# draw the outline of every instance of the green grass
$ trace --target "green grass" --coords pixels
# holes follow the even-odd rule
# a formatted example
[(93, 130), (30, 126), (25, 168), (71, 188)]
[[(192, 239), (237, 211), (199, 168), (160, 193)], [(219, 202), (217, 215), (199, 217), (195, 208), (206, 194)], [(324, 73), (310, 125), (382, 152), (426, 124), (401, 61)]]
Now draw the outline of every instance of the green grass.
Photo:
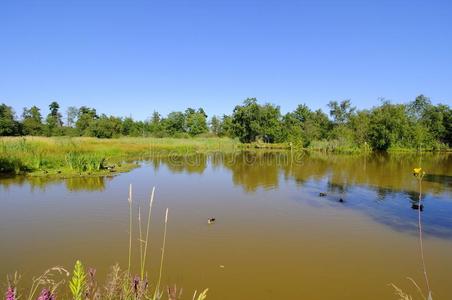
[[(134, 161), (143, 160), (154, 157), (173, 155), (181, 155), (211, 152), (232, 152), (238, 150), (286, 151), (291, 149), (295, 151), (326, 152), (330, 153), (355, 154), (372, 152), (367, 144), (358, 147), (346, 142), (337, 140), (323, 141), (313, 141), (306, 149), (296, 144), (284, 143), (276, 144), (258, 143), (242, 144), (235, 140), (229, 138), (207, 137), (183, 138), (136, 138), (128, 137), (113, 139), (102, 139), (83, 137), (0, 137), (0, 175), (26, 174), (32, 176), (46, 176), (63, 177), (109, 175), (127, 171), (138, 166)], [(395, 151), (415, 152), (417, 149), (389, 149)]]
[(80, 137), (75, 138), (65, 137), (0, 137), (0, 174), (26, 174), (35, 176), (46, 175), (62, 176), (107, 174), (126, 171), (136, 166), (132, 161), (161, 155), (178, 154), (187, 154), (208, 151), (230, 151), (235, 149), (237, 142), (228, 138), (189, 138), (185, 139), (167, 138), (131, 138), (103, 139)]

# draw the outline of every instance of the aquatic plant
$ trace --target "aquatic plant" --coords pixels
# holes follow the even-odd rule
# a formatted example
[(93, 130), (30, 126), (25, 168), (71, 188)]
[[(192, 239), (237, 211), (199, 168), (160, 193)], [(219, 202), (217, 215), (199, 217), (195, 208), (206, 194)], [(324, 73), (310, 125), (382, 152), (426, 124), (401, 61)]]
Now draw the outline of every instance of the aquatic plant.
[[(418, 215), (418, 221), (419, 243), (419, 247), (422, 267), (423, 269), (424, 280), (426, 285), (427, 291), (427, 298), (424, 294), (422, 290), (416, 282), (416, 281), (409, 277), (408, 278), (417, 289), (417, 290), (424, 300), (433, 300), (432, 293), (430, 286), (424, 255), (423, 240), (423, 234), (421, 217), (422, 207), (422, 181), (426, 173), (422, 168), (423, 167), (413, 168), (413, 175), (418, 182), (418, 201), (417, 205)], [(411, 296), (395, 285), (391, 283), (391, 285), (395, 290), (396, 295), (398, 295), (400, 300), (411, 300), (412, 298)]]
[(154, 201), (155, 187), (153, 187), (150, 199), (149, 205), (149, 209), (147, 223), (146, 235), (144, 249), (143, 257), (141, 267), (141, 276), (143, 279), (144, 275), (144, 271), (146, 267), (146, 263), (147, 251), (149, 239), (149, 233), (151, 218), (153, 202)]
[(165, 220), (164, 230), (163, 243), (161, 257), (160, 268), (159, 273), (159, 277), (157, 283), (156, 289), (156, 293), (157, 295), (160, 288), (161, 279), (162, 275), (163, 265), (165, 249), (166, 241), (167, 228), (168, 218), (168, 208), (166, 209)]
[(8, 300), (14, 300), (18, 299), (17, 292), (17, 285), (20, 279), (20, 277), (17, 272), (16, 272), (13, 277), (7, 276), (7, 290), (5, 294), (5, 299)]
[(43, 288), (37, 300), (55, 300), (55, 296), (49, 289)]
[(98, 293), (98, 288), (96, 278), (95, 280), (96, 269), (92, 268), (89, 268), (87, 274), (87, 280), (86, 287), (85, 296), (87, 300), (94, 299), (99, 299), (100, 297), (100, 293)]
[(413, 174), (416, 179), (417, 179), (419, 188), (418, 209), (418, 221), (419, 237), (420, 251), (421, 259), (423, 270), (424, 278), (428, 294), (428, 300), (432, 299), (431, 291), (425, 262), (423, 246), (422, 224), (421, 220), (422, 194), (422, 181), (426, 173), (425, 172), (421, 167), (417, 168), (413, 168)]
[(44, 286), (46, 288), (51, 291), (51, 294), (55, 294), (56, 289), (65, 282), (64, 278), (59, 280), (55, 279), (60, 276), (64, 276), (68, 277), (69, 273), (66, 269), (62, 267), (57, 266), (51, 268), (47, 270), (38, 277), (37, 278), (33, 278), (31, 287), (28, 295), (27, 300), (34, 300), (34, 296), (39, 288)]
[(74, 300), (82, 300), (84, 295), (84, 293), (86, 286), (86, 276), (83, 265), (82, 264), (78, 259), (74, 267), (72, 278), (69, 284), (69, 287), (72, 294)]
[(128, 267), (127, 271), (130, 276), (131, 259), (132, 251), (132, 184), (130, 184), (129, 187), (129, 195), (128, 199), (129, 207), (129, 244)]
[(186, 139), (164, 138), (123, 138), (106, 140), (102, 139), (82, 137), (71, 138), (67, 137), (0, 137), (0, 174), (11, 174), (30, 173), (48, 176), (54, 173), (66, 175), (78, 175), (85, 173), (108, 173), (112, 170), (111, 166), (115, 166), (114, 171), (125, 171), (137, 165), (123, 164), (119, 168), (119, 164), (131, 159), (137, 160), (153, 156), (163, 156), (171, 154), (185, 154), (213, 150), (218, 151), (220, 143), (222, 151), (234, 149), (234, 140), (227, 138), (194, 138)]
[(204, 291), (199, 294), (197, 298), (196, 297), (197, 291), (195, 291), (192, 299), (195, 300), (203, 300), (207, 298), (207, 295), (208, 289), (205, 289)]

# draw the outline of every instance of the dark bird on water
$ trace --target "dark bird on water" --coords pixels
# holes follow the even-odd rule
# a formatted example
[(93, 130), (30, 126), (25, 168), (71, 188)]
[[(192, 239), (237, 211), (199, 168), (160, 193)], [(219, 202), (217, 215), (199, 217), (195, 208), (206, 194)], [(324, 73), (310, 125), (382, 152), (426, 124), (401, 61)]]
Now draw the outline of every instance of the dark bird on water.
[(412, 209), (417, 210), (423, 211), (424, 209), (424, 207), (421, 203), (420, 207), (419, 204), (415, 203), (413, 203), (411, 207)]
[(212, 224), (217, 220), (214, 218), (209, 218), (208, 220), (208, 224)]
[(339, 201), (340, 203), (344, 203), (346, 201), (342, 198), (340, 198)]
[(319, 195), (320, 197), (324, 197), (327, 196), (327, 193), (320, 192)]

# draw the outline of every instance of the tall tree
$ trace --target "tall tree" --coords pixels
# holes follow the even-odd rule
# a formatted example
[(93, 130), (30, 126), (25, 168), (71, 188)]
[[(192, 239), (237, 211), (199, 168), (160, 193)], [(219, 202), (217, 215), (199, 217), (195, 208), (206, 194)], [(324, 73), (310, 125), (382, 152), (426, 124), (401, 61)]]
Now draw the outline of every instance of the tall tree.
[(22, 120), (23, 134), (28, 135), (40, 135), (43, 133), (43, 129), (42, 118), (39, 107), (33, 106), (29, 109), (25, 108), (23, 110), (22, 116)]
[(172, 112), (168, 114), (167, 118), (163, 119), (162, 122), (163, 127), (166, 132), (170, 135), (174, 135), (177, 133), (184, 133), (185, 131), (185, 114), (181, 112)]
[(12, 108), (2, 103), (0, 106), (0, 136), (4, 136), (19, 135), (20, 133), (20, 129), (19, 124), (16, 120), (15, 118), (15, 114)]
[(208, 131), (207, 120), (207, 116), (202, 108), (199, 108), (196, 112), (193, 108), (188, 108), (185, 113), (185, 128), (188, 133), (192, 136), (198, 135), (202, 133), (204, 133)]
[(98, 118), (96, 111), (96, 109), (87, 107), (86, 106), (82, 106), (79, 110), (77, 120), (75, 125), (80, 135), (89, 136), (93, 135), (92, 134), (91, 129), (90, 131), (91, 126)]
[(60, 106), (57, 102), (53, 101), (49, 106), (50, 111), (46, 119), (46, 133), (48, 136), (53, 135), (59, 135), (63, 134), (61, 128), (63, 124), (62, 120), (62, 116), (60, 112), (59, 111)]
[(328, 105), (330, 109), (330, 115), (333, 119), (336, 124), (343, 124), (347, 122), (356, 109), (356, 108), (351, 106), (351, 102), (349, 99), (345, 100), (344, 100), (339, 103), (336, 101), (330, 101)]
[(399, 104), (392, 104), (388, 101), (384, 101), (381, 106), (375, 108), (370, 112), (369, 131), (369, 140), (373, 149), (380, 150), (386, 150), (391, 147), (398, 146), (400, 147), (407, 146), (411, 143), (410, 130), (410, 123), (406, 111), (406, 106)]
[(214, 134), (218, 136), (220, 134), (221, 126), (221, 121), (218, 117), (214, 115), (211, 119), (209, 123), (210, 123), (210, 131)]
[(261, 139), (267, 142), (277, 142), (281, 141), (283, 137), (281, 129), (281, 116), (279, 107), (270, 104), (260, 105), (257, 102), (256, 98), (249, 98), (244, 101), (243, 105), (239, 105), (234, 108), (232, 119), (232, 123), (234, 134), (243, 142), (253, 142), (259, 139)]
[(67, 118), (67, 120), (66, 125), (69, 127), (74, 127), (75, 125), (76, 120), (79, 113), (79, 109), (77, 107), (71, 106), (69, 107), (68, 108), (66, 112)]

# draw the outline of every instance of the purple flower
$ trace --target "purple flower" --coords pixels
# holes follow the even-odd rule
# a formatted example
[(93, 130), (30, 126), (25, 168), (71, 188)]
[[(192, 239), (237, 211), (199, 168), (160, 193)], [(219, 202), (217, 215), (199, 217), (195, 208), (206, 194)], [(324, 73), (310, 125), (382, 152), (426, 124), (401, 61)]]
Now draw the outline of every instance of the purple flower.
[(16, 293), (15, 289), (11, 288), (13, 287), (8, 287), (6, 294), (5, 292), (6, 300), (15, 300), (16, 298)]
[(45, 288), (41, 291), (41, 292), (38, 298), (36, 299), (39, 300), (55, 300), (55, 296), (51, 293), (51, 291)]
[(133, 280), (133, 286), (135, 294), (139, 293), (138, 292), (138, 288), (140, 281), (140, 277), (136, 276), (135, 276)]

